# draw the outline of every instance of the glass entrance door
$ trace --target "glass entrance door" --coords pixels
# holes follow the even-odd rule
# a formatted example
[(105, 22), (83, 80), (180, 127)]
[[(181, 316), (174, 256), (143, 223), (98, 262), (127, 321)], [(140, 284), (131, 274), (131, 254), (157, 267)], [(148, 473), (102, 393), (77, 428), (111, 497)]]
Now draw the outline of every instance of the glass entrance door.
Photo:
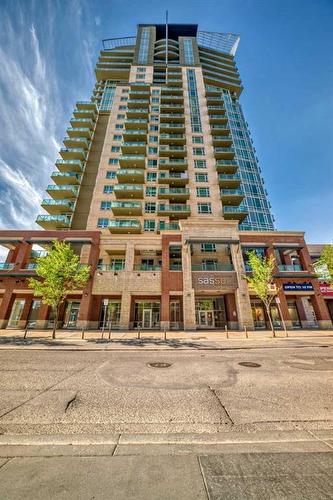
[(75, 328), (77, 323), (78, 315), (80, 306), (80, 302), (72, 301), (68, 303), (65, 315), (64, 327), (69, 328)]
[(295, 301), (288, 301), (288, 310), (291, 321), (294, 328), (301, 328), (301, 324), (297, 308)]
[(152, 327), (152, 310), (150, 309), (143, 309), (143, 328), (147, 328), (148, 329)]
[(215, 327), (214, 316), (214, 311), (210, 310), (206, 310), (208, 311), (198, 311), (198, 326), (202, 328), (213, 328)]
[(16, 299), (14, 302), (9, 320), (8, 325), (8, 327), (14, 328), (18, 326), (19, 321), (21, 317), (25, 302), (25, 300), (23, 299)]

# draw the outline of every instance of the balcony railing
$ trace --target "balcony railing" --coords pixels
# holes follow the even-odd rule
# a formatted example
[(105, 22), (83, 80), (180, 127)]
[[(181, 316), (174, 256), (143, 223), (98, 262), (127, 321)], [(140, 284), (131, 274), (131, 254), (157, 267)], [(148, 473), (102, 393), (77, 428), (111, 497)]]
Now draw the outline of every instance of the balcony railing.
[(14, 268), (14, 264), (2, 262), (0, 264), (0, 271), (5, 271), (12, 270)]
[(225, 271), (229, 271), (229, 272), (234, 270), (233, 264), (231, 263), (215, 263), (207, 264), (203, 263), (201, 264), (192, 264), (192, 271), (221, 271), (221, 272)]
[(278, 265), (279, 272), (300, 272), (304, 271), (303, 267), (302, 266), (298, 264), (290, 265), (283, 265), (282, 264)]
[(97, 269), (101, 271), (120, 271), (125, 269), (125, 262), (120, 264), (119, 263), (115, 264), (98, 264)]
[(159, 265), (151, 265), (141, 264), (137, 264), (134, 266), (134, 270), (139, 271), (159, 271), (161, 270), (161, 266)]

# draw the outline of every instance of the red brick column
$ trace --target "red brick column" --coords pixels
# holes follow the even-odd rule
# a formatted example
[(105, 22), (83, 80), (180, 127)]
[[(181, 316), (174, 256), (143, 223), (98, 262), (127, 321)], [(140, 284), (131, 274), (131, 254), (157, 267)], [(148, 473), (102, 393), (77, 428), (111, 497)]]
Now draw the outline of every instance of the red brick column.
[(16, 270), (18, 270), (24, 268), (30, 256), (32, 245), (26, 242), (23, 242), (18, 245), (18, 250), (15, 258), (15, 262), (14, 265)]
[(21, 328), (25, 328), (29, 315), (32, 303), (33, 297), (31, 296), (26, 296), (28, 297), (24, 297), (25, 301), (25, 302), (21, 315), (18, 325)]
[(319, 289), (318, 283), (313, 283), (314, 288), (315, 290), (315, 294), (311, 296), (311, 302), (313, 306), (317, 320), (319, 328), (324, 329), (332, 329), (332, 322), (329, 311), (327, 307), (326, 303)]
[(292, 323), (289, 312), (288, 308), (287, 299), (282, 288), (282, 284), (281, 283), (281, 288), (279, 291), (277, 296), (280, 301), (279, 305), (280, 315), (282, 315), (282, 318), (284, 323), (287, 330), (289, 329), (293, 329)]
[(7, 284), (5, 293), (0, 306), (0, 328), (6, 328), (7, 326), (10, 315), (15, 297), (13, 293), (15, 283), (16, 282), (12, 281), (11, 282)]
[(88, 328), (90, 327), (97, 328), (98, 319), (93, 321), (91, 317), (92, 315), (93, 297), (92, 293), (93, 283), (93, 278), (96, 270), (100, 252), (99, 245), (98, 241), (93, 241), (91, 245), (88, 260), (88, 265), (90, 265), (90, 277), (88, 282), (83, 292), (80, 307), (77, 324), (78, 328)]
[(48, 326), (47, 325), (51, 307), (47, 305), (42, 303), (39, 310), (38, 314), (38, 318), (36, 322), (36, 329), (44, 329)]

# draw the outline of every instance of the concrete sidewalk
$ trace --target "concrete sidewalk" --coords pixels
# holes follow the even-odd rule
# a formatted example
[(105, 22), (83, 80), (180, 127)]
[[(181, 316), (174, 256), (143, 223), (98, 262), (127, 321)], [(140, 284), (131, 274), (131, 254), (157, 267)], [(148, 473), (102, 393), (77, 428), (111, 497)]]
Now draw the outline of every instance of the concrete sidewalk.
[(191, 332), (179, 331), (111, 331), (109, 339), (109, 331), (84, 331), (62, 330), (56, 331), (56, 339), (52, 340), (52, 331), (29, 330), (24, 338), (25, 330), (6, 330), (0, 330), (0, 349), (47, 349), (51, 348), (58, 349), (107, 350), (126, 350), (136, 348), (141, 350), (188, 349), (230, 349), (270, 347), (295, 347), (302, 343), (306, 345), (333, 345), (333, 330), (295, 330), (287, 332), (277, 331), (274, 338), (271, 331), (253, 331), (249, 332), (231, 331), (195, 331)]
[(0, 436), (0, 498), (6, 500), (14, 500), (24, 498), (28, 500), (62, 499), (79, 499), (154, 500), (159, 499), (178, 500), (259, 499), (299, 499), (318, 500), (332, 498), (333, 484), (333, 430), (312, 432), (299, 431), (285, 432), (270, 432), (227, 434), (129, 435), (71, 436)]

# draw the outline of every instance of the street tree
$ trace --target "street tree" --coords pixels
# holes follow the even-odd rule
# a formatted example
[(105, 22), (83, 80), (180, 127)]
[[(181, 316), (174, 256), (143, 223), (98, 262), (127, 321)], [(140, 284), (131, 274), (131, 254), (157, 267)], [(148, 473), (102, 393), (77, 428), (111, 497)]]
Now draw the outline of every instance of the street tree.
[(250, 288), (261, 300), (266, 310), (273, 336), (275, 336), (275, 331), (270, 310), (270, 306), (277, 293), (277, 289), (273, 281), (274, 268), (276, 264), (275, 258), (271, 255), (268, 257), (259, 255), (254, 251), (247, 252), (248, 258), (248, 263), (251, 269), (251, 275), (244, 275), (244, 279), (246, 279)]
[(90, 272), (90, 266), (86, 265), (80, 265), (79, 257), (68, 243), (56, 241), (49, 247), (47, 255), (37, 259), (37, 265), (36, 270), (37, 278), (29, 278), (28, 283), (29, 287), (33, 289), (36, 296), (41, 297), (43, 303), (52, 307), (54, 314), (54, 325), (52, 335), (54, 340), (59, 317), (59, 311), (68, 294), (72, 292), (83, 288), (86, 284), (89, 278)]
[(319, 258), (314, 267), (319, 278), (323, 279), (331, 285), (333, 285), (333, 244), (325, 245), (321, 253)]

